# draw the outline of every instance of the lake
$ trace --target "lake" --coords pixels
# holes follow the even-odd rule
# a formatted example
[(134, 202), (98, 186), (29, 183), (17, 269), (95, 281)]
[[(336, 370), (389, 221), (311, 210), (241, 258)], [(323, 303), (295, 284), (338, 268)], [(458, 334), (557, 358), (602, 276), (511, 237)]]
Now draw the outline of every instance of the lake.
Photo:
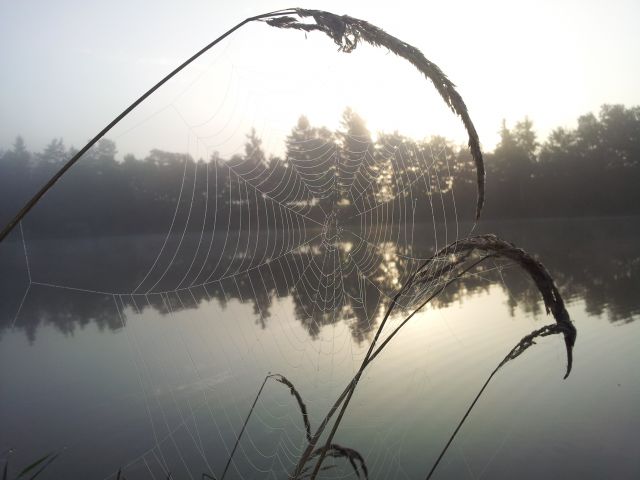
[[(471, 226), (454, 224), (439, 229), (424, 225), (407, 232), (398, 227), (357, 229), (348, 232), (334, 226), (308, 231), (231, 232), (215, 238), (191, 233), (183, 238), (165, 235), (40, 239), (16, 237), (0, 246), (0, 451), (12, 450), (10, 465), (14, 472), (50, 451), (62, 453), (41, 478), (114, 479), (120, 467), (127, 478), (201, 478), (202, 473), (225, 478), (287, 478), (306, 445), (304, 420), (292, 389), (268, 374), (282, 374), (296, 387), (313, 432), (358, 369), (391, 298), (418, 265), (446, 243), (466, 234)], [(559, 335), (544, 337), (497, 372), (444, 456), (433, 479), (488, 478), (640, 478), (640, 372), (640, 289), (640, 221), (639, 217), (583, 219), (551, 219), (481, 223), (475, 231), (495, 233), (538, 256), (554, 278), (577, 330), (572, 373), (565, 380), (566, 349)], [(484, 270), (450, 285), (407, 323), (364, 373), (333, 441), (360, 453), (371, 478), (424, 478), (487, 377), (524, 335), (553, 322), (531, 280), (511, 264), (488, 261)], [(343, 457), (330, 457), (321, 478), (355, 477), (351, 464)], [(384, 331), (390, 332), (407, 314), (395, 313)]]

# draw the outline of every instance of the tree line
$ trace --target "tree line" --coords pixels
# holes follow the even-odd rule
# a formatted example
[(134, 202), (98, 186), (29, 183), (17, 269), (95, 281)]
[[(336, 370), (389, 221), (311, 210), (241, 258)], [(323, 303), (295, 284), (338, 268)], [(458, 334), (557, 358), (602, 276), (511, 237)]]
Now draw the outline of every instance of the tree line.
[[(31, 214), (27, 226), (34, 235), (113, 234), (167, 232), (177, 207), (176, 219), (186, 231), (217, 228), (238, 229), (255, 228), (260, 218), (262, 228), (288, 229), (320, 225), (332, 214), (342, 223), (387, 222), (420, 221), (442, 221), (455, 215), (462, 220), (472, 220), (475, 194), (475, 168), (467, 148), (437, 135), (418, 142), (397, 132), (372, 135), (362, 118), (347, 108), (336, 131), (311, 125), (303, 115), (287, 136), (283, 158), (267, 155), (255, 131), (248, 133), (243, 153), (224, 159), (215, 153), (208, 159), (193, 159), (189, 154), (152, 150), (144, 159), (128, 154), (119, 160), (115, 143), (104, 138), (53, 188)], [(527, 118), (510, 127), (503, 121), (497, 148), (485, 155), (487, 174), (487, 199), (484, 217), (493, 219), (539, 217), (634, 215), (640, 213), (640, 108), (604, 104), (597, 115), (590, 113), (579, 117), (576, 129), (555, 128), (544, 142), (538, 139), (532, 121)], [(30, 152), (20, 136), (9, 149), (0, 153), (0, 223), (5, 224), (30, 196), (75, 152), (56, 138), (41, 152)]]

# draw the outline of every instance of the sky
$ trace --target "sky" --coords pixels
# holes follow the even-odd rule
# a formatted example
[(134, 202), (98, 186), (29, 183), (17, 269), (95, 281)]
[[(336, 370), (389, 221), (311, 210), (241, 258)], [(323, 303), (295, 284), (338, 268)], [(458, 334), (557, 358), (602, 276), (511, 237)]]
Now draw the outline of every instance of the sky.
[[(584, 0), (407, 2), (341, 1), (326, 0), (319, 2), (300, 1), (296, 6), (322, 9), (365, 19), (416, 47), (443, 70), (458, 87), (468, 107), (485, 150), (493, 150), (502, 118), (510, 125), (529, 115), (542, 140), (555, 126), (575, 127), (577, 116), (598, 110), (603, 103), (640, 104), (640, 34), (636, 24), (640, 18), (640, 3), (636, 0)], [(433, 87), (405, 62), (380, 49), (359, 48), (352, 54), (340, 53), (331, 41), (320, 34), (278, 30), (263, 24), (251, 24), (238, 31), (167, 85), (106, 136), (117, 142), (119, 152), (143, 155), (153, 148), (187, 152), (206, 159), (214, 150), (226, 155), (241, 151), (245, 133), (253, 126), (269, 151), (281, 153), (282, 141), (300, 114), (306, 114), (313, 124), (337, 127), (342, 110), (349, 104), (367, 120), (371, 132), (397, 130), (418, 139), (440, 133), (460, 143), (466, 138), (461, 124), (435, 95)], [(80, 147), (144, 91), (196, 51), (245, 17), (290, 6), (277, 1), (149, 1), (0, 0), (0, 148), (9, 148), (17, 134), (22, 135), (31, 151), (42, 149), (52, 138), (64, 138), (66, 145)]]

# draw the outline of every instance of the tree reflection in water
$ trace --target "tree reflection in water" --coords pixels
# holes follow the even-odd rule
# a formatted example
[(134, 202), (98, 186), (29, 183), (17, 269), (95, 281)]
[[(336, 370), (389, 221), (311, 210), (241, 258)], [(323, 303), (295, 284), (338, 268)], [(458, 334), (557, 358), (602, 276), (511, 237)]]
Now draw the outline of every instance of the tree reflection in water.
[[(366, 340), (386, 309), (389, 299), (420, 261), (435, 251), (426, 243), (417, 243), (412, 247), (400, 242), (367, 242), (357, 233), (342, 232), (341, 238), (327, 254), (329, 260), (322, 261), (326, 250), (320, 237), (285, 256), (239, 276), (193, 288), (170, 292), (163, 296), (150, 294), (147, 302), (134, 304), (134, 297), (122, 295), (124, 306), (151, 308), (161, 315), (188, 309), (197, 309), (201, 303), (215, 300), (222, 310), (232, 300), (253, 305), (255, 322), (268, 329), (274, 299), (292, 299), (295, 317), (315, 339), (323, 327), (340, 322), (347, 322), (357, 343)], [(602, 220), (544, 221), (491, 225), (492, 229), (541, 255), (560, 289), (568, 301), (583, 300), (587, 313), (593, 316), (606, 315), (611, 322), (632, 322), (640, 311), (635, 287), (640, 279), (640, 252), (637, 247), (640, 234), (623, 219)], [(138, 266), (152, 260), (149, 248), (146, 257), (138, 258), (145, 251), (136, 247), (148, 240), (144, 236), (121, 239), (117, 244), (80, 239), (62, 242), (38, 241), (29, 245), (35, 282), (20, 312), (20, 321), (14, 325), (34, 342), (39, 326), (49, 324), (67, 334), (89, 323), (95, 323), (102, 329), (118, 330), (122, 325), (110, 295), (42, 286), (38, 281), (74, 287), (88, 285), (107, 294), (122, 286), (124, 279), (133, 277)], [(488, 294), (492, 285), (503, 289), (508, 296), (508, 308), (513, 317), (518, 311), (541, 316), (542, 306), (538, 294), (526, 277), (506, 264), (486, 264), (484, 269), (459, 281), (442, 292), (430, 305), (435, 308), (446, 308), (474, 295)], [(4, 293), (0, 301), (1, 331), (12, 325), (28, 280), (19, 244), (5, 244), (0, 252), (2, 268), (0, 288)], [(334, 261), (346, 266), (327, 288), (332, 288), (329, 294), (318, 295), (318, 277), (331, 278)], [(221, 268), (234, 268), (243, 258), (221, 258)], [(50, 280), (40, 272), (64, 271), (66, 277)], [(165, 281), (169, 285), (181, 272), (176, 270)], [(96, 264), (86, 258), (94, 255), (105, 263)], [(605, 241), (602, 237), (604, 231), (615, 232)], [(59, 262), (65, 262), (65, 269), (59, 269)]]

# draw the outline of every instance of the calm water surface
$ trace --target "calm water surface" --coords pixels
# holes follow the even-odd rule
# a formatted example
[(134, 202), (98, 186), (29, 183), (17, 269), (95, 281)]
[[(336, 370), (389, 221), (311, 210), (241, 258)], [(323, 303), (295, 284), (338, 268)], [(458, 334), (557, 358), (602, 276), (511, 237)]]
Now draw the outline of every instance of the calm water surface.
[[(178, 251), (176, 257), (163, 256), (150, 276), (145, 277), (163, 243), (163, 236), (38, 240), (0, 245), (0, 451), (15, 450), (10, 459), (14, 469), (54, 450), (63, 453), (42, 478), (113, 478), (120, 466), (129, 478), (165, 478), (168, 469), (176, 479), (199, 478), (204, 471), (220, 477), (262, 382), (269, 372), (283, 374), (298, 388), (314, 429), (358, 368), (388, 302), (416, 263), (434, 252), (435, 237), (428, 226), (399, 236), (368, 231), (366, 243), (357, 234), (310, 232), (307, 238), (258, 234), (245, 245), (243, 235), (229, 235), (225, 241), (237, 243), (231, 256), (229, 246), (212, 242), (210, 261), (181, 254), (201, 238), (169, 239), (166, 251)], [(447, 453), (434, 478), (640, 478), (640, 374), (637, 366), (640, 361), (640, 219), (634, 218), (484, 223), (480, 230), (494, 232), (538, 255), (556, 280), (578, 332), (573, 372), (563, 381), (566, 358), (563, 342), (556, 336), (546, 337), (498, 372)], [(525, 334), (552, 322), (528, 278), (507, 265), (455, 283), (411, 321), (365, 372), (334, 441), (361, 452), (372, 478), (424, 478), (460, 418), (492, 370)], [(304, 423), (290, 389), (270, 379), (255, 407), (224, 478), (286, 478), (305, 445)], [(354, 475), (345, 459), (329, 459), (323, 479)]]

